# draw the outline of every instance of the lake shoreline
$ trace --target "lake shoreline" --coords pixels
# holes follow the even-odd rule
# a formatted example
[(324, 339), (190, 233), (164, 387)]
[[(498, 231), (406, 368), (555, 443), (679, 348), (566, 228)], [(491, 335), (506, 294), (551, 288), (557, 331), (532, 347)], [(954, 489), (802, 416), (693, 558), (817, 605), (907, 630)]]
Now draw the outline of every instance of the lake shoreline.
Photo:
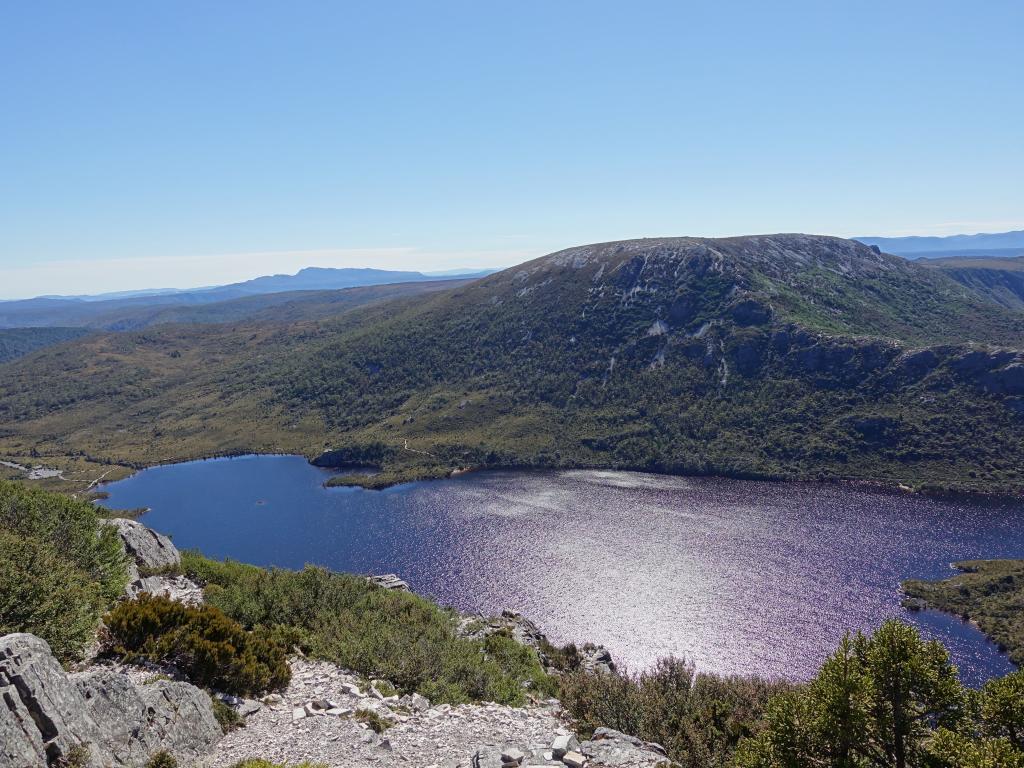
[[(744, 481), (769, 482), (799, 486), (819, 483), (905, 496), (913, 496), (954, 502), (1007, 504), (1024, 501), (1024, 490), (1018, 493), (980, 491), (952, 486), (943, 487), (929, 486), (916, 488), (901, 482), (881, 479), (819, 477), (798, 477), (751, 472), (673, 472), (638, 466), (575, 463), (562, 465), (514, 464), (508, 463), (451, 468), (409, 467), (407, 472), (365, 462), (323, 462), (324, 453), (314, 457), (302, 453), (278, 452), (228, 451), (146, 464), (138, 463), (116, 465), (131, 471), (126, 477), (99, 483), (97, 488), (135, 475), (139, 472), (157, 467), (253, 456), (269, 457), (280, 456), (301, 457), (314, 467), (327, 470), (351, 470), (324, 481), (325, 487), (354, 487), (376, 491), (413, 483), (448, 479), (474, 473), (493, 471), (555, 472), (580, 470), (591, 471), (628, 472), (678, 478), (715, 478)], [(365, 473), (359, 472), (360, 468), (373, 471)]]

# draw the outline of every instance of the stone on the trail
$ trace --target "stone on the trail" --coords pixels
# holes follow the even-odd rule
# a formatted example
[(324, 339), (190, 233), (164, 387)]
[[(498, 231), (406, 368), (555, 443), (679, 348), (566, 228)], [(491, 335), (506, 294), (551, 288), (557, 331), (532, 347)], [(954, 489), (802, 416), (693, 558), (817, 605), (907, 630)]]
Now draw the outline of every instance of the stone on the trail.
[(586, 757), (580, 753), (575, 751), (571, 751), (562, 756), (562, 762), (569, 768), (583, 768), (586, 763)]
[(517, 747), (511, 746), (503, 749), (500, 756), (504, 766), (516, 766), (520, 765), (526, 756), (523, 751)]
[(303, 719), (307, 716), (307, 713), (304, 706), (300, 706), (298, 707), (293, 707), (292, 714), (292, 718), (293, 722)]
[(578, 750), (580, 747), (580, 743), (576, 737), (570, 733), (566, 735), (557, 735), (552, 742), (550, 747), (553, 757), (560, 760), (569, 752)]
[(403, 697), (401, 702), (410, 709), (417, 712), (423, 712), (429, 709), (431, 704), (429, 699), (417, 693), (413, 693), (413, 694)]
[(472, 768), (505, 768), (505, 764), (502, 758), (502, 750), (492, 746), (487, 746), (477, 750), (471, 761)]

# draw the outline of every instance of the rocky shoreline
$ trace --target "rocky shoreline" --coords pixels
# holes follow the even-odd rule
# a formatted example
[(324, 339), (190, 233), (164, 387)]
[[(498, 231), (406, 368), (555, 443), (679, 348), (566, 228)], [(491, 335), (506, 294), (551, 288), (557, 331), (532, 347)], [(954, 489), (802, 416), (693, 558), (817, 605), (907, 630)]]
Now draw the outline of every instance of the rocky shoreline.
[[(90, 660), (72, 673), (64, 670), (41, 638), (21, 633), (0, 637), (0, 768), (26, 768), (74, 764), (80, 768), (142, 768), (153, 755), (166, 750), (184, 767), (226, 768), (249, 758), (292, 764), (306, 760), (335, 768), (401, 764), (423, 768), (507, 768), (551, 766), (578, 768), (652, 768), (669, 764), (662, 747), (607, 729), (598, 729), (588, 741), (574, 734), (558, 699), (537, 700), (522, 708), (489, 703), (436, 706), (419, 694), (399, 696), (387, 680), (368, 681), (333, 664), (296, 655), (289, 659), (292, 677), (286, 688), (257, 700), (213, 693), (220, 703), (235, 710), (239, 726), (221, 730), (210, 694), (186, 681), (174, 669)], [(171, 541), (133, 520), (117, 519), (103, 522), (116, 528), (130, 560), (130, 581), (124, 594), (127, 600), (146, 592), (191, 604), (203, 602), (202, 587), (176, 572), (181, 557)], [(479, 639), (503, 631), (536, 650), (545, 666), (550, 667), (547, 638), (533, 622), (508, 610), (499, 617), (464, 616), (459, 623), (460, 635)], [(599, 675), (615, 669), (607, 649), (585, 645), (578, 655), (580, 668)], [(394, 574), (368, 578), (383, 588), (409, 590), (408, 584)]]

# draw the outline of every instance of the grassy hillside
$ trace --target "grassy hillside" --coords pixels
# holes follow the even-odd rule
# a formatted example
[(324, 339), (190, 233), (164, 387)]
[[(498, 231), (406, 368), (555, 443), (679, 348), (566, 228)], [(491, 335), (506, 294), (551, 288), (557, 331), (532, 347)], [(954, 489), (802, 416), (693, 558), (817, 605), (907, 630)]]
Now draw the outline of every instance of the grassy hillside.
[(34, 448), (54, 460), (71, 454), (132, 465), (249, 450), (295, 450), (330, 461), (380, 464), (386, 481), (480, 466), (596, 466), (786, 478), (853, 478), (966, 490), (1023, 491), (1024, 449), (1018, 435), (1024, 420), (1024, 316), (984, 301), (945, 275), (853, 242), (823, 237), (781, 235), (720, 240), (676, 239), (630, 241), (570, 249), (446, 291), (357, 307), (329, 319), (295, 320), (267, 315), (235, 324), (168, 327), (85, 340), (56, 354), (41, 352), (0, 370), (0, 450), (17, 457)]
[(0, 364), (13, 360), (40, 349), (84, 336), (87, 331), (79, 328), (55, 328), (0, 328)]

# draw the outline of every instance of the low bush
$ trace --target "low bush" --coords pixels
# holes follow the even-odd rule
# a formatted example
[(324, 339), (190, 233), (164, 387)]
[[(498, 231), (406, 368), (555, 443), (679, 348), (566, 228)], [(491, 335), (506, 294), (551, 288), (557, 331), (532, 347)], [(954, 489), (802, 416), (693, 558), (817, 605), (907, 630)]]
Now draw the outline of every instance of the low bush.
[(484, 700), (508, 704), (523, 704), (528, 689), (548, 697), (556, 691), (556, 683), (544, 673), (535, 652), (506, 636), (496, 635), (481, 642), (457, 636), (455, 615), (416, 595), (382, 589), (357, 576), (308, 567), (301, 571), (269, 570), (233, 562), (214, 562), (194, 553), (183, 554), (183, 570), (205, 585), (206, 601), (246, 627), (298, 646), (310, 656), (332, 661), (369, 678), (390, 680), (403, 693), (419, 692), (436, 702), (459, 703)]
[(599, 726), (609, 727), (662, 745), (672, 759), (687, 768), (726, 765), (740, 740), (757, 732), (765, 707), (773, 695), (790, 688), (787, 684), (743, 677), (722, 677), (696, 673), (692, 665), (679, 658), (661, 659), (652, 670), (636, 675), (623, 671), (606, 674), (596, 674), (579, 671), (567, 673), (562, 680), (561, 697), (564, 706), (582, 732), (591, 732)]
[(211, 697), (211, 702), (214, 716), (220, 726), (223, 733), (225, 734), (244, 726), (245, 722), (243, 717), (232, 707), (216, 697)]
[(100, 516), (93, 504), (63, 495), (27, 487), (17, 483), (0, 481), (0, 530), (6, 530), (27, 539), (33, 539), (49, 546), (65, 560), (87, 574), (90, 579), (98, 584), (101, 596), (107, 600), (113, 600), (121, 595), (127, 582), (127, 561), (117, 532), (111, 527), (99, 525)]
[(284, 686), (290, 678), (285, 649), (259, 629), (249, 632), (214, 606), (189, 607), (166, 597), (143, 594), (139, 599), (118, 604), (104, 619), (113, 641), (112, 651), (126, 657), (173, 664), (196, 684), (235, 694), (249, 694)]
[(24, 487), (16, 483), (0, 481), (0, 635), (15, 632), (30, 632), (46, 640), (57, 658), (66, 663), (81, 658), (84, 647), (90, 642), (103, 611), (122, 593), (127, 582), (127, 564), (121, 543), (114, 529), (100, 525), (97, 511), (91, 504), (61, 495)]
[(358, 710), (355, 716), (356, 720), (365, 724), (373, 731), (378, 734), (382, 733), (393, 725), (393, 723), (375, 712), (368, 710)]
[(162, 750), (152, 755), (145, 765), (145, 768), (178, 768), (178, 761), (172, 754), (165, 750)]

